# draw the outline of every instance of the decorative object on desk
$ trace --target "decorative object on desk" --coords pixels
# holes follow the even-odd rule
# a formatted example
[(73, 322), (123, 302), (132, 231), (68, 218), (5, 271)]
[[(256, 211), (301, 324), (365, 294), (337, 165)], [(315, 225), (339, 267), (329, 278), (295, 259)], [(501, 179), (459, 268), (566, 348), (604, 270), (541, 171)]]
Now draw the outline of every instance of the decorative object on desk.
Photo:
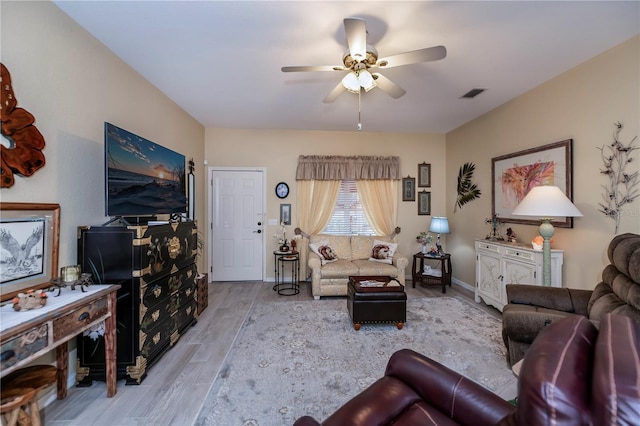
[(513, 243), (517, 242), (517, 234), (509, 227), (506, 232), (508, 242), (512, 242)]
[(538, 235), (532, 239), (532, 248), (537, 251), (542, 251), (543, 249), (543, 237), (539, 235)]
[(424, 190), (418, 193), (418, 215), (431, 215), (431, 193)]
[(440, 255), (444, 254), (441, 244), (440, 239), (440, 234), (446, 234), (450, 233), (448, 221), (447, 217), (432, 217), (430, 226), (429, 231), (432, 232), (437, 233), (437, 238), (436, 245), (438, 254)]
[(297, 240), (301, 239), (302, 237), (303, 236), (299, 234), (295, 234), (292, 238), (291, 236), (291, 247), (293, 252), (296, 253), (297, 251)]
[(550, 240), (554, 233), (554, 229), (550, 218), (555, 217), (577, 217), (582, 216), (581, 212), (575, 207), (569, 198), (557, 186), (548, 186), (545, 185), (532, 188), (531, 190), (518, 206), (513, 211), (513, 215), (536, 216), (541, 218), (542, 222), (539, 227), (539, 232), (543, 239), (543, 286), (551, 286), (551, 267)]
[(402, 201), (415, 201), (415, 178), (408, 177), (406, 178), (402, 178), (402, 188), (403, 192)]
[(60, 269), (60, 276), (61, 280), (65, 282), (65, 283), (74, 282), (80, 278), (81, 269), (80, 265), (68, 265), (70, 266), (65, 266)]
[(500, 236), (498, 231), (499, 227), (503, 225), (504, 221), (503, 223), (494, 213), (491, 218), (485, 220), (485, 224), (486, 223), (491, 225), (491, 232), (486, 238), (487, 240), (494, 241), (502, 241), (505, 239)]
[(58, 290), (58, 293), (54, 297), (60, 296), (62, 288), (69, 287), (72, 291), (79, 285), (82, 292), (86, 292), (86, 287), (90, 286), (93, 282), (90, 273), (80, 273), (79, 277), (74, 280), (68, 281), (60, 277), (55, 278), (51, 280), (51, 286), (49, 291), (53, 291)]
[(431, 165), (424, 162), (418, 165), (418, 187), (431, 187)]
[(480, 197), (481, 192), (477, 185), (472, 183), (471, 180), (476, 166), (472, 163), (466, 163), (460, 167), (457, 180), (457, 198), (456, 203), (454, 206), (454, 214), (458, 208)]
[(34, 124), (35, 120), (34, 116), (25, 109), (17, 106), (17, 99), (12, 87), (11, 76), (5, 65), (0, 63), (0, 81), (2, 81), (2, 89), (0, 93), (2, 117), (1, 134), (12, 142), (6, 146), (2, 143), (2, 155), (0, 179), (0, 187), (8, 188), (14, 185), (15, 181), (14, 174), (29, 177), (45, 165), (46, 161), (42, 151), (45, 146), (45, 141), (43, 136)]
[(59, 226), (60, 218), (60, 206), (56, 204), (14, 203), (0, 202), (0, 262), (1, 266), (0, 271), (0, 301), (11, 300), (15, 295), (28, 289), (40, 289), (48, 287), (51, 279), (58, 271)]
[(422, 253), (424, 254), (428, 254), (428, 250), (427, 246), (432, 243), (433, 239), (433, 236), (428, 233), (423, 231), (424, 232), (420, 232), (416, 238), (416, 241), (422, 245)]
[(280, 245), (279, 250), (281, 251), (285, 251), (285, 252), (289, 250), (288, 243), (288, 241), (286, 237), (286, 227), (284, 222), (280, 222), (280, 228), (279, 232), (274, 235)]
[[(533, 187), (544, 185), (556, 185), (570, 200), (572, 196), (572, 139), (566, 140), (498, 157), (492, 158), (492, 215), (496, 215), (502, 222), (518, 223), (536, 225), (537, 221), (520, 217), (512, 212), (525, 197)], [(572, 217), (558, 217), (553, 220), (553, 226), (571, 228), (573, 223)]]
[(617, 235), (622, 209), (625, 204), (630, 203), (640, 195), (638, 192), (638, 181), (639, 171), (629, 173), (625, 171), (627, 165), (633, 161), (631, 153), (639, 148), (634, 146), (638, 136), (633, 137), (628, 145), (624, 145), (619, 139), (619, 134), (624, 126), (618, 121), (615, 125), (615, 129), (613, 137), (614, 141), (607, 146), (607, 153), (605, 153), (605, 147), (598, 148), (601, 152), (604, 168), (599, 171), (608, 177), (608, 183), (602, 186), (604, 190), (603, 197), (604, 202), (599, 204), (600, 208), (598, 210), (615, 221), (615, 232)]
[(41, 308), (45, 306), (48, 298), (47, 294), (45, 290), (28, 290), (23, 293), (18, 293), (18, 295), (12, 299), (13, 307), (14, 311), (24, 311), (28, 310)]
[(285, 225), (291, 225), (291, 204), (280, 204), (280, 223), (282, 223)]

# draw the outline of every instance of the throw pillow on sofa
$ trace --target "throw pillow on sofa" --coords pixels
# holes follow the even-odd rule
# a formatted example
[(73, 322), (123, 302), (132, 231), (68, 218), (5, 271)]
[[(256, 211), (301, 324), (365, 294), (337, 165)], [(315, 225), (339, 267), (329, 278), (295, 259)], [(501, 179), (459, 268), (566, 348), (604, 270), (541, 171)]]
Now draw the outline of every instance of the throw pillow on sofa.
[(397, 249), (398, 244), (378, 240), (374, 240), (371, 255), (369, 259), (371, 261), (383, 263), (392, 264), (392, 259)]
[(320, 257), (322, 265), (329, 263), (334, 262), (338, 260), (338, 258), (333, 249), (329, 246), (329, 242), (326, 240), (315, 243), (309, 244), (309, 248), (316, 254)]

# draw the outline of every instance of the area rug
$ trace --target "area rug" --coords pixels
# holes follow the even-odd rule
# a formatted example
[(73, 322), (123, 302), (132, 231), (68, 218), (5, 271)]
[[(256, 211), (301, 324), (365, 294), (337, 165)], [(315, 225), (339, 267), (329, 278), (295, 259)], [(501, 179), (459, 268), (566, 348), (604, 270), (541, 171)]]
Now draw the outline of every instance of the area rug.
[(299, 416), (310, 415), (321, 421), (350, 399), (383, 375), (389, 357), (399, 349), (410, 348), (437, 361), (496, 392), (514, 383), (515, 379), (507, 365), (501, 335), (501, 322), (467, 301), (451, 297), (409, 299), (407, 303), (407, 322), (402, 330), (391, 324), (363, 325), (359, 331), (355, 331), (347, 310), (346, 298), (315, 301), (283, 301), (253, 305), (205, 401), (196, 421), (197, 425), (256, 426), (291, 425)]

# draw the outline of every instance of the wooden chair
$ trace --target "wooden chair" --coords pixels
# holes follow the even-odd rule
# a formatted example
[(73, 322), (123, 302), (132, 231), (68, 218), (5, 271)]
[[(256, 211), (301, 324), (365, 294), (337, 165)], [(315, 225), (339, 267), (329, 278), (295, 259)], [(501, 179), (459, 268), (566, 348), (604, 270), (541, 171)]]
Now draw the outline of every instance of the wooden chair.
[(41, 422), (37, 397), (39, 391), (57, 382), (57, 371), (56, 367), (48, 365), (36, 365), (14, 371), (2, 379), (0, 386), (0, 413), (3, 417), (3, 423), (9, 426), (22, 425), (27, 425), (40, 426)]

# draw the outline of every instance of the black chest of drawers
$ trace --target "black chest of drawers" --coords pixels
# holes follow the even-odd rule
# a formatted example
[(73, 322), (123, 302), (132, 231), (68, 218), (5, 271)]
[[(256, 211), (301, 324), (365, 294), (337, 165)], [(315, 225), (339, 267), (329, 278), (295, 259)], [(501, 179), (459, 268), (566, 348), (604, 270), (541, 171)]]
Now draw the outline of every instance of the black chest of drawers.
[[(149, 368), (165, 352), (174, 345), (189, 326), (194, 324), (197, 318), (197, 268), (195, 262), (197, 247), (197, 230), (195, 222), (142, 226), (114, 226), (80, 227), (78, 231), (78, 260), (83, 272), (91, 272), (94, 282), (104, 284), (118, 284), (116, 320), (117, 336), (117, 379), (126, 379), (127, 384), (140, 384), (145, 377)], [(78, 336), (78, 360), (77, 379), (80, 385), (90, 385), (93, 380), (105, 380), (104, 339), (95, 335)]]

